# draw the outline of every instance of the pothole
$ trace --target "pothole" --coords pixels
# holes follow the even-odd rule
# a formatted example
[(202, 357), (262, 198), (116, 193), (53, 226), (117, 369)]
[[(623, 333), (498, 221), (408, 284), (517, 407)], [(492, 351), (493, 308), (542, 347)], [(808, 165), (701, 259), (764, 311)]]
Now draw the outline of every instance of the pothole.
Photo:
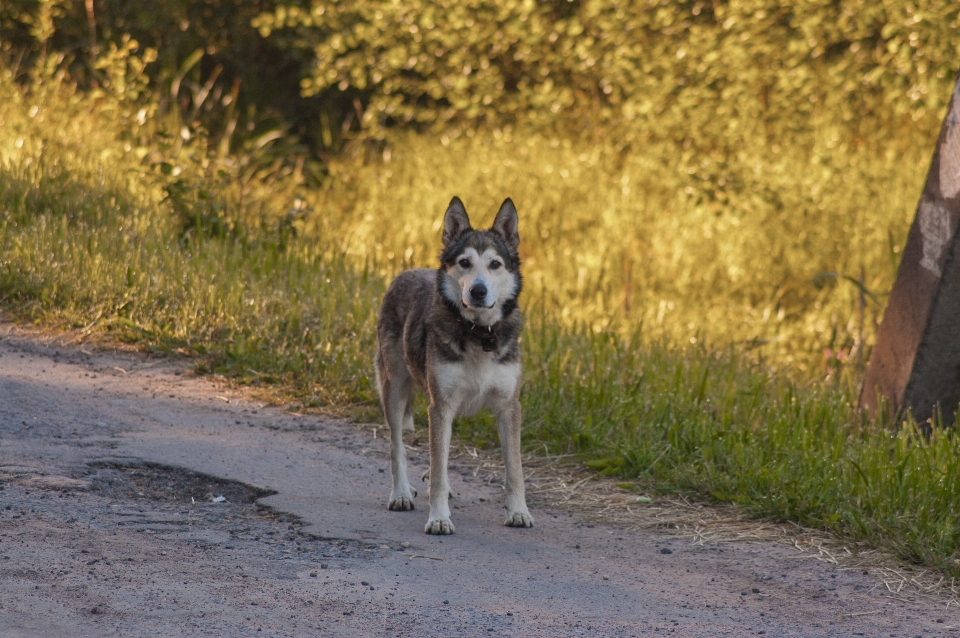
[(257, 542), (274, 547), (287, 555), (318, 559), (357, 557), (373, 557), (382, 547), (376, 543), (342, 539), (327, 539), (312, 535), (301, 519), (291, 514), (276, 511), (255, 501), (278, 492), (181, 468), (149, 463), (121, 463), (97, 462), (89, 465), (85, 478), (89, 483), (89, 492), (113, 501), (140, 502), (140, 511), (178, 511), (189, 516), (193, 523), (225, 531), (237, 542)]
[(239, 482), (212, 476), (181, 468), (146, 463), (133, 465), (127, 464), (95, 463), (90, 466), (92, 470), (88, 478), (91, 490), (109, 498), (121, 498), (144, 499), (181, 504), (201, 502), (224, 501), (235, 504), (254, 504), (258, 499), (278, 493)]

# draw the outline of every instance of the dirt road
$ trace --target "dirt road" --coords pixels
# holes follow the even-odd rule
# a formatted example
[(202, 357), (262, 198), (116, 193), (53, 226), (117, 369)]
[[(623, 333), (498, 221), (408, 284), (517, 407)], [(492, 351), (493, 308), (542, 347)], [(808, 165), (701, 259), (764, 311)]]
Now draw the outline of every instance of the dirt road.
[[(414, 512), (388, 512), (389, 478), (387, 448), (383, 433), (316, 416), (298, 416), (254, 403), (189, 374), (185, 362), (112, 352), (90, 352), (16, 336), (0, 327), (0, 419), (0, 636), (645, 636), (659, 633), (677, 636), (955, 636), (960, 622), (957, 609), (935, 601), (892, 598), (872, 575), (802, 559), (779, 544), (694, 545), (686, 538), (585, 523), (574, 511), (545, 509), (530, 501), (537, 525), (529, 530), (502, 527), (500, 476), (487, 477), (462, 460), (454, 469), (452, 506), (458, 533), (449, 537), (424, 536), (426, 497), (422, 490)], [(429, 462), (425, 446), (411, 446), (411, 476), (416, 484)]]

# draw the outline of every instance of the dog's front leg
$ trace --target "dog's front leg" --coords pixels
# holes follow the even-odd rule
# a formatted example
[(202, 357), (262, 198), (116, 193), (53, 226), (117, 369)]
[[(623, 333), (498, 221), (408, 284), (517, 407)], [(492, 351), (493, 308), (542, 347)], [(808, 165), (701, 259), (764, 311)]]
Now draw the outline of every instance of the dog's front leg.
[(525, 502), (525, 489), (520, 450), (522, 417), (519, 399), (515, 398), (497, 413), (498, 432), (500, 437), (506, 472), (505, 482), (506, 500), (506, 518), (504, 524), (508, 526), (519, 527), (532, 527), (534, 522)]
[(432, 403), (428, 409), (430, 456), (430, 488), (429, 492), (430, 510), (428, 521), (425, 527), (425, 533), (445, 535), (454, 533), (455, 529), (450, 517), (450, 512), (448, 503), (449, 491), (447, 468), (454, 411), (448, 406)]

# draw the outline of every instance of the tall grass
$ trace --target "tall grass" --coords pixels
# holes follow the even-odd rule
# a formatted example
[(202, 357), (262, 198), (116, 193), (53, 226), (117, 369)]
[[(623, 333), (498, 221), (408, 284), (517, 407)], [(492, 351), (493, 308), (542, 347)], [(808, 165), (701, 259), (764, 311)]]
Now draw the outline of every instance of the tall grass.
[[(23, 92), (8, 74), (0, 77), (0, 298), (15, 317), (63, 328), (77, 328), (157, 349), (201, 356), (199, 368), (237, 376), (240, 382), (285, 384), (310, 405), (370, 404), (374, 397), (369, 377), (375, 317), (384, 282), (371, 271), (346, 262), (336, 247), (313, 239), (299, 240), (285, 212), (299, 183), (295, 175), (281, 173), (267, 179), (257, 170), (248, 172), (234, 159), (219, 163), (207, 158), (200, 140), (190, 145), (163, 146), (163, 121), (144, 122), (149, 136), (131, 136), (130, 124), (115, 117), (110, 98), (82, 96), (64, 77), (48, 76)], [(91, 141), (90, 130), (100, 133)]]
[[(524, 443), (529, 448), (573, 453), (595, 469), (708, 500), (736, 503), (753, 514), (831, 529), (957, 575), (960, 544), (956, 507), (960, 493), (960, 442), (953, 430), (922, 438), (909, 422), (896, 432), (858, 418), (842, 385), (798, 383), (782, 371), (817, 355), (816, 348), (850, 338), (851, 292), (840, 288), (817, 290), (808, 281), (818, 269), (848, 270), (862, 263), (880, 288), (893, 276), (885, 236), (906, 226), (911, 177), (896, 174), (891, 160), (841, 153), (845, 168), (802, 175), (789, 163), (767, 175), (789, 206), (747, 208), (730, 219), (677, 193), (664, 155), (619, 156), (600, 143), (592, 150), (536, 137), (447, 140), (436, 145), (414, 136), (400, 141), (374, 159), (343, 160), (324, 189), (310, 189), (292, 173), (273, 175), (271, 183), (211, 159), (201, 140), (158, 149), (155, 161), (149, 140), (164, 140), (162, 122), (145, 122), (149, 136), (104, 107), (111, 98), (78, 94), (66, 79), (43, 75), (24, 91), (6, 74), (0, 81), (0, 300), (16, 319), (78, 330), (195, 357), (198, 371), (218, 371), (244, 383), (273, 383), (303, 404), (337, 408), (354, 405), (375, 413), (371, 365), (375, 315), (387, 274), (405, 266), (433, 264), (442, 205), (458, 191), (481, 223), (503, 195), (513, 195), (521, 206), (527, 276), (525, 351)], [(817, 212), (821, 203), (859, 211), (858, 197), (877, 207), (854, 228)], [(784, 354), (775, 367), (746, 355), (743, 339), (775, 339)], [(461, 434), (481, 444), (496, 437), (487, 418), (458, 423)], [(838, 337), (823, 341), (832, 320)], [(798, 150), (782, 153), (789, 158), (811, 158)]]
[[(148, 224), (139, 234), (120, 216), (99, 220), (95, 225), (73, 223), (57, 208), (23, 223), (0, 222), (0, 245), (6, 266), (0, 273), (0, 290), (7, 305), (18, 317), (62, 328), (71, 327), (161, 351), (177, 352), (198, 358), (197, 370), (227, 374), (241, 383), (284, 385), (308, 406), (340, 406), (375, 401), (367, 364), (373, 348), (375, 315), (383, 288), (381, 280), (368, 272), (352, 270), (341, 260), (308, 243), (282, 246), (276, 241), (235, 242), (222, 239), (194, 239), (184, 246), (174, 234)], [(17, 189), (0, 184), (0, 195), (17, 197)]]
[(855, 286), (816, 277), (826, 272), (865, 276), (865, 286), (882, 300), (892, 285), (900, 251), (913, 215), (933, 139), (903, 145), (903, 153), (863, 145), (855, 149), (835, 144), (828, 129), (823, 136), (797, 137), (794, 147), (746, 148), (721, 202), (694, 189), (701, 177), (679, 161), (677, 148), (660, 142), (628, 154), (619, 150), (617, 140), (578, 142), (544, 136), (497, 132), (452, 140), (405, 135), (380, 155), (341, 159), (306, 224), (310, 231), (337, 238), (344, 251), (366, 261), (376, 259), (385, 276), (406, 267), (433, 263), (437, 250), (441, 213), (451, 193), (461, 196), (477, 225), (489, 224), (500, 200), (512, 196), (520, 211), (526, 305), (546, 308), (552, 319), (567, 327), (585, 325), (595, 332), (611, 331), (625, 337), (640, 328), (649, 339), (665, 338), (677, 343), (750, 344), (758, 355), (799, 379), (820, 379), (857, 360), (866, 343), (872, 343), (881, 309), (869, 300), (861, 329)]

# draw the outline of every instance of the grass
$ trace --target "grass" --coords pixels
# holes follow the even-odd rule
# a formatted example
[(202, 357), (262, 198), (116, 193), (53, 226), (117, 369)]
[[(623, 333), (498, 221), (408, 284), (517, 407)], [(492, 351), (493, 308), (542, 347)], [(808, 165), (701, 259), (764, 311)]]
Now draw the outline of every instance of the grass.
[[(735, 214), (674, 193), (683, 180), (655, 154), (619, 158), (599, 144), (593, 151), (536, 136), (438, 141), (404, 137), (377, 158), (342, 158), (323, 188), (311, 188), (293, 174), (234, 171), (231, 157), (212, 161), (200, 142), (163, 148), (160, 123), (131, 133), (131, 125), (53, 76), (40, 79), (25, 93), (6, 75), (0, 83), (0, 303), (12, 317), (54, 328), (77, 328), (148, 348), (193, 356), (198, 370), (222, 373), (240, 382), (278, 387), (302, 405), (376, 414), (371, 361), (375, 316), (388, 275), (408, 265), (433, 263), (439, 214), (452, 191), (490, 214), (505, 192), (520, 202), (528, 280), (526, 297), (524, 439), (526, 447), (574, 454), (597, 471), (711, 501), (736, 503), (751, 514), (824, 528), (894, 551), (900, 556), (960, 576), (960, 442), (954, 430), (937, 429), (925, 439), (909, 421), (896, 430), (860, 419), (850, 405), (850, 386), (837, 382), (836, 364), (821, 368), (822, 348), (850, 349), (856, 341), (853, 291), (839, 287), (816, 289), (809, 280), (820, 270), (851, 271), (862, 264), (870, 287), (882, 290), (892, 279), (890, 235), (903, 236), (919, 170), (897, 174), (893, 157), (839, 151), (829, 161), (846, 167), (797, 176), (796, 165), (823, 167), (816, 150), (783, 152), (782, 167), (766, 175), (784, 204), (765, 208), (762, 198)], [(459, 422), (459, 436), (486, 445), (496, 437), (488, 416)], [(877, 207), (857, 224), (815, 211), (828, 204), (849, 212)], [(732, 193), (746, 203), (756, 191), (749, 186)], [(151, 161), (151, 142), (168, 154)], [(101, 133), (92, 145), (87, 131)]]
[(540, 362), (541, 379), (526, 394), (527, 425), (534, 440), (553, 442), (553, 450), (580, 452), (590, 466), (607, 474), (633, 477), (667, 492), (677, 491), (720, 502), (734, 502), (753, 515), (828, 529), (892, 549), (902, 557), (954, 573), (958, 532), (954, 520), (960, 485), (953, 473), (957, 468), (958, 439), (954, 431), (941, 431), (925, 442), (909, 424), (897, 433), (857, 420), (843, 393), (830, 389), (802, 387), (761, 369), (751, 369), (733, 352), (718, 353), (695, 347), (686, 350), (633, 343), (631, 348), (604, 336), (565, 336), (546, 330), (527, 357)]
[[(934, 141), (921, 139), (899, 150), (838, 145), (828, 130), (822, 136), (798, 136), (790, 147), (745, 146), (732, 166), (684, 166), (676, 147), (652, 142), (641, 151), (624, 155), (613, 142), (564, 140), (499, 132), (445, 140), (403, 134), (383, 155), (341, 158), (315, 204), (318, 214), (305, 220), (309, 232), (335, 237), (347, 254), (368, 262), (376, 259), (385, 278), (406, 267), (434, 263), (441, 215), (451, 194), (460, 195), (477, 225), (489, 224), (504, 196), (513, 197), (520, 213), (527, 307), (544, 307), (553, 320), (568, 328), (581, 326), (626, 337), (641, 327), (646, 337), (679, 343), (750, 344), (754, 355), (803, 380), (841, 377), (874, 338), (881, 308), (869, 300), (862, 328), (857, 313), (857, 288), (842, 280), (817, 277), (822, 273), (843, 273), (859, 280), (882, 301), (891, 287)], [(734, 171), (720, 201), (708, 188), (719, 170)]]

